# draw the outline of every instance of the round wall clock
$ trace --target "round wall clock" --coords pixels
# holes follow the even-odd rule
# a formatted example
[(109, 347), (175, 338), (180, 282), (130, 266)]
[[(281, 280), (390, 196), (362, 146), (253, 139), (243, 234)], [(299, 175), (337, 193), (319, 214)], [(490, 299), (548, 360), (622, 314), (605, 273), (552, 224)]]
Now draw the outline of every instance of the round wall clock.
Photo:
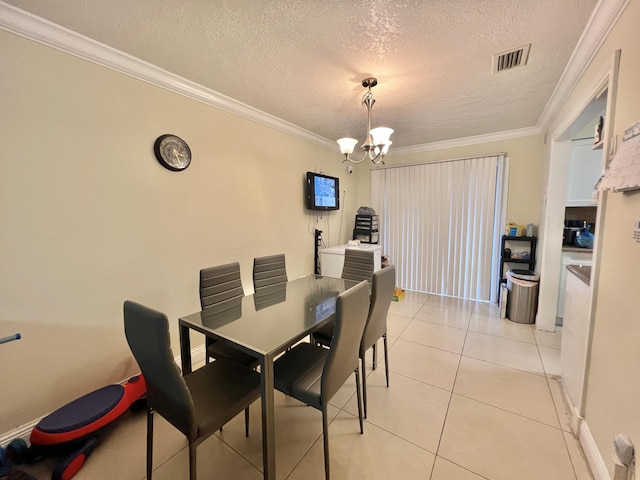
[(189, 147), (186, 142), (177, 136), (170, 134), (165, 134), (157, 138), (154, 144), (154, 152), (157, 159), (165, 168), (174, 171), (181, 171), (185, 169), (190, 165), (191, 159), (191, 152)]

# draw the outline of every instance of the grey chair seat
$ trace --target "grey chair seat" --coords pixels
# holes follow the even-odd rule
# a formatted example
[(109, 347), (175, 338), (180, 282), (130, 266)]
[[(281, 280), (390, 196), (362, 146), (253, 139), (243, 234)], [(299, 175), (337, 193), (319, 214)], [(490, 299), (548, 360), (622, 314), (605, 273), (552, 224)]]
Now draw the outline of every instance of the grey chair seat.
[(238, 414), (238, 405), (249, 405), (260, 397), (260, 378), (258, 373), (232, 361), (219, 359), (198, 369), (184, 377), (185, 382), (191, 394), (194, 406), (198, 437), (206, 437), (218, 430)]
[(321, 406), (321, 380), (323, 370), (329, 350), (325, 348), (307, 343), (300, 343), (277, 360), (274, 365), (274, 382), (276, 390), (287, 392), (304, 403), (320, 410)]

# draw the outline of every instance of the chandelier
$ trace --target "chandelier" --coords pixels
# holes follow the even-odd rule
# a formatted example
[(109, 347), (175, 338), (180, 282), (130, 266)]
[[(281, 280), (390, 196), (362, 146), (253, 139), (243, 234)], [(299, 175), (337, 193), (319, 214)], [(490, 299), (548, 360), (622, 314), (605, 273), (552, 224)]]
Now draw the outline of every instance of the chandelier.
[(340, 147), (341, 152), (345, 157), (342, 163), (349, 161), (356, 164), (362, 163), (367, 157), (375, 164), (384, 163), (384, 157), (387, 153), (392, 142), (389, 139), (394, 130), (386, 127), (380, 127), (371, 129), (371, 111), (375, 101), (372, 95), (371, 89), (377, 85), (377, 78), (369, 77), (362, 80), (362, 86), (368, 89), (362, 98), (362, 102), (367, 108), (367, 135), (365, 140), (361, 147), (363, 154), (362, 158), (354, 160), (350, 156), (353, 152), (355, 146), (359, 141), (352, 138), (343, 138), (336, 140)]

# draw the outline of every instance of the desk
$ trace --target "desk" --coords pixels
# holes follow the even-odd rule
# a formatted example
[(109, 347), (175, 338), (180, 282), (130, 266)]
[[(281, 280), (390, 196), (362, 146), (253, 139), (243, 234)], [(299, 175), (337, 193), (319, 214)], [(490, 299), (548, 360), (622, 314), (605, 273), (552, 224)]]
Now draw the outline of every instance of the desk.
[(264, 479), (276, 479), (275, 452), (274, 390), (274, 377), (273, 362), (276, 356), (288, 347), (334, 319), (337, 295), (359, 283), (358, 282), (316, 275), (310, 275), (289, 282), (280, 286), (272, 287), (264, 294), (260, 293), (229, 301), (179, 319), (180, 346), (183, 374), (190, 373), (192, 369), (189, 330), (194, 330), (220, 340), (225, 340), (237, 348), (260, 360), (261, 383)]

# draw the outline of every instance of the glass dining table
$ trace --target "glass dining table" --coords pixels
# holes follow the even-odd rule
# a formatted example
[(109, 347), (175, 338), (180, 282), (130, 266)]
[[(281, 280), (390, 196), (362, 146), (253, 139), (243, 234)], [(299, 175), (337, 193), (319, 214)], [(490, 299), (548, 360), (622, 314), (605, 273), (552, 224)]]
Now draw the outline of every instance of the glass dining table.
[(259, 360), (260, 364), (263, 448), (263, 470), (265, 479), (276, 479), (275, 450), (274, 388), (274, 359), (287, 348), (334, 319), (337, 296), (359, 282), (317, 275), (309, 275), (278, 285), (265, 288), (254, 294), (227, 301), (199, 312), (179, 318), (180, 347), (183, 374), (191, 373), (192, 369), (190, 337), (190, 330), (194, 330), (215, 339), (225, 341)]

